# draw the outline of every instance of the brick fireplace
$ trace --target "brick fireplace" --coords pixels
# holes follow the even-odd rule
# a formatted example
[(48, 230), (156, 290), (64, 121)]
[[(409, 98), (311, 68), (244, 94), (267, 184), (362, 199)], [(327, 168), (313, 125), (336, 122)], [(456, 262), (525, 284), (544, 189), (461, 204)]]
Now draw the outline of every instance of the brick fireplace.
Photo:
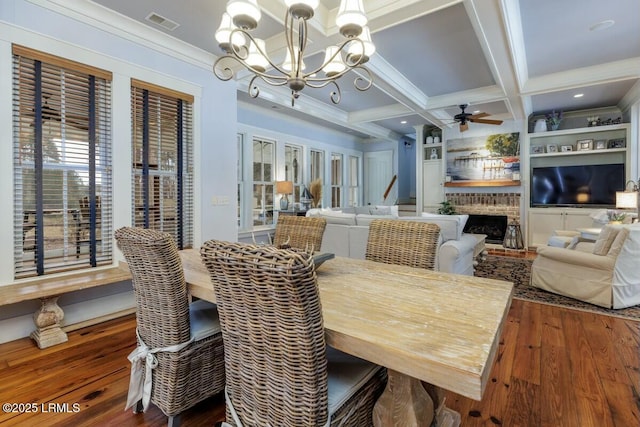
[[(479, 222), (485, 222), (489, 219), (487, 225), (489, 228), (494, 227), (496, 223), (500, 223), (500, 221), (492, 221), (485, 216), (506, 216), (506, 222), (502, 222), (504, 228), (501, 235), (494, 233), (481, 233), (484, 234), (493, 234), (493, 241), (489, 240), (489, 235), (487, 242), (492, 243), (501, 244), (506, 230), (506, 225), (514, 220), (520, 222), (520, 203), (521, 195), (516, 193), (447, 193), (447, 199), (456, 207), (456, 212), (462, 214), (475, 215), (480, 218), (473, 218)], [(476, 221), (473, 222), (480, 226)]]

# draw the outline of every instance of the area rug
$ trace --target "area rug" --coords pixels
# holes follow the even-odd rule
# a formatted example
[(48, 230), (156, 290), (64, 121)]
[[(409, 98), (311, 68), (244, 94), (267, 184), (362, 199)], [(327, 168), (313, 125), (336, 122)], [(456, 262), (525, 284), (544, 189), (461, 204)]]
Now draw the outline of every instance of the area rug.
[(559, 306), (567, 308), (594, 312), (633, 320), (640, 321), (640, 306), (614, 310), (597, 306), (577, 300), (552, 293), (533, 287), (529, 285), (532, 260), (526, 259), (492, 255), (488, 255), (486, 260), (481, 262), (476, 268), (475, 276), (509, 281), (514, 283), (514, 297), (520, 299), (535, 302)]

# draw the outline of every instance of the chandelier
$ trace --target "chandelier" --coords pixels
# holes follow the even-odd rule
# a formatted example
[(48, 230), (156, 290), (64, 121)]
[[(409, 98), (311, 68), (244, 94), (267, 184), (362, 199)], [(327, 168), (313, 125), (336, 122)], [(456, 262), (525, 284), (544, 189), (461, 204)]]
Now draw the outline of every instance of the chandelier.
[(257, 0), (229, 0), (219, 28), (215, 33), (215, 37), (220, 47), (226, 54), (217, 59), (213, 67), (214, 74), (221, 80), (228, 81), (234, 77), (234, 72), (229, 65), (228, 58), (240, 64), (253, 74), (249, 86), (248, 94), (256, 99), (260, 92), (255, 80), (259, 79), (272, 86), (288, 86), (291, 90), (291, 102), (293, 106), (301, 91), (307, 86), (314, 88), (322, 88), (328, 85), (335, 86), (329, 97), (334, 104), (339, 104), (341, 97), (341, 91), (336, 81), (351, 70), (359, 69), (360, 73), (354, 80), (354, 87), (360, 91), (367, 91), (372, 86), (372, 76), (369, 70), (363, 66), (375, 51), (368, 28), (362, 0), (342, 0), (335, 20), (340, 32), (346, 39), (339, 44), (327, 47), (323, 63), (316, 70), (307, 71), (303, 59), (307, 45), (308, 33), (308, 20), (313, 17), (320, 0), (283, 0), (287, 8), (284, 21), (287, 48), (285, 60), (281, 65), (277, 65), (266, 55), (265, 41), (254, 37), (249, 32), (257, 27), (261, 14)]

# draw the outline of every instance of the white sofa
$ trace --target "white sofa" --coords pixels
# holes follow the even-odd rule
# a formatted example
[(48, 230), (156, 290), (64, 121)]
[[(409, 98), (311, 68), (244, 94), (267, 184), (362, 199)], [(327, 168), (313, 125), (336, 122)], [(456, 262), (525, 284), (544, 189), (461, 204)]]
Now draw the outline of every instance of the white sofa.
[(637, 264), (640, 259), (640, 223), (630, 225), (606, 225), (595, 242), (584, 242), (577, 236), (567, 248), (544, 246), (537, 248), (537, 256), (532, 265), (531, 285), (555, 293), (604, 307), (617, 309), (640, 304), (640, 269)]
[(389, 213), (385, 207), (366, 207), (362, 208), (339, 211), (314, 209), (307, 211), (307, 216), (318, 216), (324, 218), (327, 222), (322, 241), (321, 250), (340, 256), (361, 259), (365, 258), (370, 222), (375, 219), (394, 219), (435, 223), (441, 227), (441, 240), (436, 257), (436, 271), (468, 275), (473, 275), (474, 269), (474, 249), (478, 241), (474, 236), (462, 232), (467, 217), (463, 215), (452, 216), (427, 214), (410, 217), (406, 216), (398, 217), (397, 210), (392, 207)]

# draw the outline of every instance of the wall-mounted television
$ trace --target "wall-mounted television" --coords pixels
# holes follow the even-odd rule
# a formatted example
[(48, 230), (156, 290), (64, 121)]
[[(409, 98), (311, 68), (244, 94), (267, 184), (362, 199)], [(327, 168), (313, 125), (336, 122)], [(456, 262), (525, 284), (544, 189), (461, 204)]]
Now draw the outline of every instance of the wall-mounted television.
[(558, 206), (581, 207), (601, 207), (610, 208), (615, 206), (615, 191), (624, 191), (625, 183), (625, 166), (621, 163), (608, 164), (573, 166), (562, 166), (536, 167), (532, 168), (531, 201), (531, 207)]

